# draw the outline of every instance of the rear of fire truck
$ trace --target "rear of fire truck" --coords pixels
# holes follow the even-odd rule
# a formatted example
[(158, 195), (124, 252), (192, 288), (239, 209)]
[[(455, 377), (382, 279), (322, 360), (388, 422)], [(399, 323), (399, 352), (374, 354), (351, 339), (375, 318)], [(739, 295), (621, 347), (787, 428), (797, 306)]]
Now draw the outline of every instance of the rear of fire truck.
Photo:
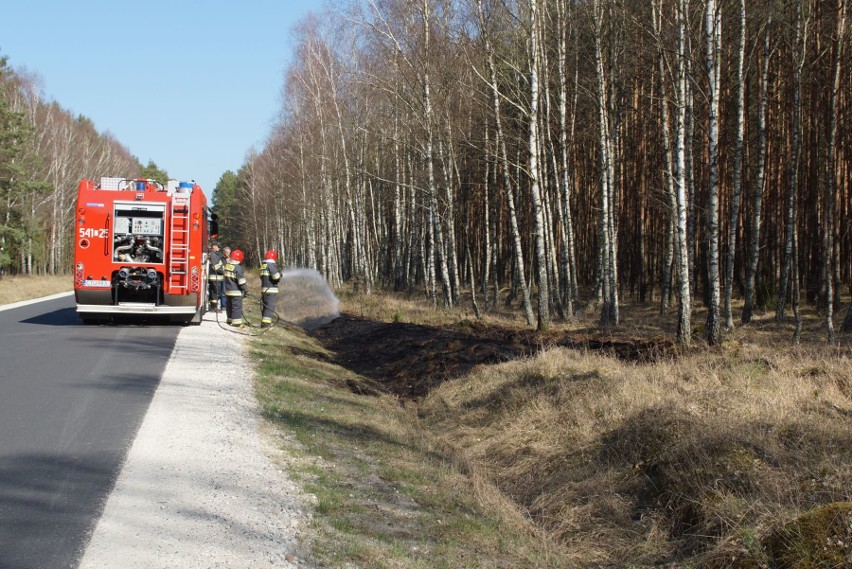
[(78, 313), (85, 324), (113, 320), (121, 314), (132, 320), (160, 317), (173, 321), (200, 324), (207, 305), (206, 258), (208, 232), (206, 199), (200, 187), (192, 182), (169, 181), (165, 186), (153, 180), (113, 178), (101, 178), (99, 183), (84, 179), (79, 183), (76, 215), (75, 270), (74, 287)]

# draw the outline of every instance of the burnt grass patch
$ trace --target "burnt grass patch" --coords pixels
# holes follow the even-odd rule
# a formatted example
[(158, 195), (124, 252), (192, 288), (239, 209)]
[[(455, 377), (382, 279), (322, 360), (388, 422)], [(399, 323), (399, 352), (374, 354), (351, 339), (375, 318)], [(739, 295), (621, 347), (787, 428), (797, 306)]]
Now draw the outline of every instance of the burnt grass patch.
[(308, 332), (333, 354), (333, 362), (370, 380), (369, 384), (352, 381), (346, 382), (352, 392), (375, 395), (380, 390), (406, 400), (420, 399), (442, 383), (469, 373), (476, 366), (500, 363), (530, 356), (544, 349), (559, 346), (585, 351), (601, 352), (629, 362), (648, 363), (679, 356), (679, 349), (674, 342), (664, 339), (632, 339), (558, 333), (543, 334), (530, 330), (518, 330), (468, 321), (444, 327), (429, 326), (398, 322), (382, 322), (345, 313), (336, 319)]
[[(444, 458), (459, 467), (459, 474), (484, 476), (492, 489), (571, 555), (581, 551), (585, 567), (650, 566), (752, 569), (756, 567), (841, 567), (850, 560), (848, 429), (840, 425), (848, 415), (845, 405), (827, 397), (834, 377), (833, 365), (821, 359), (799, 371), (782, 369), (790, 360), (769, 350), (766, 356), (734, 343), (731, 351), (716, 350), (699, 341), (687, 350), (671, 339), (643, 336), (640, 326), (616, 332), (587, 328), (539, 333), (516, 325), (465, 320), (450, 324), (419, 325), (346, 314), (308, 333), (322, 346), (320, 359), (353, 372), (334, 371), (335, 386), (362, 396), (392, 395), (406, 413), (416, 413)], [(554, 359), (489, 371), (476, 368), (519, 359), (531, 359), (554, 346), (635, 364), (629, 367), (569, 356), (550, 354)], [(814, 391), (794, 389), (789, 399), (774, 392), (800, 377), (814, 382)], [(426, 397), (445, 382), (468, 376), (482, 385), (449, 384), (433, 397)], [(766, 415), (762, 408), (772, 401), (785, 411), (785, 416)], [(579, 382), (589, 383), (589, 390), (602, 389), (599, 405)], [(636, 389), (651, 389), (646, 400)], [(840, 421), (824, 421), (825, 412)], [(668, 374), (659, 386), (658, 374)]]

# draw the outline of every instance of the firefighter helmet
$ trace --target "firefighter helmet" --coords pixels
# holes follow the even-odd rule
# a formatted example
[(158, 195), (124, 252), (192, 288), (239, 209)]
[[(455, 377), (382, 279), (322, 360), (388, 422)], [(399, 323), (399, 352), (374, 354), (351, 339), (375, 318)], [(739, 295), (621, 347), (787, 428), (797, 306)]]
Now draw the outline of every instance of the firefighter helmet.
[(278, 257), (277, 252), (276, 254), (275, 250), (269, 249), (264, 255), (264, 260), (268, 260), (277, 261)]
[(242, 262), (244, 259), (244, 254), (240, 249), (236, 249), (230, 255), (231, 259), (237, 262)]

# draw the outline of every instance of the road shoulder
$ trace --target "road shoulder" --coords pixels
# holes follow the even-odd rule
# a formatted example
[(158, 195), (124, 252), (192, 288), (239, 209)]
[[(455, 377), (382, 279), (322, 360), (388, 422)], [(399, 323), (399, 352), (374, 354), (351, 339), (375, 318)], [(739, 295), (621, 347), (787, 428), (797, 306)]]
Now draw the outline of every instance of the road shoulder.
[(253, 394), (251, 374), (241, 337), (218, 326), (213, 315), (207, 314), (201, 326), (189, 326), (181, 330), (171, 358), (150, 407), (81, 562), (80, 569), (132, 568), (293, 567), (302, 565), (294, 554), (300, 529), (306, 522), (307, 508), (300, 490), (271, 457), (279, 453), (261, 433), (259, 409)]

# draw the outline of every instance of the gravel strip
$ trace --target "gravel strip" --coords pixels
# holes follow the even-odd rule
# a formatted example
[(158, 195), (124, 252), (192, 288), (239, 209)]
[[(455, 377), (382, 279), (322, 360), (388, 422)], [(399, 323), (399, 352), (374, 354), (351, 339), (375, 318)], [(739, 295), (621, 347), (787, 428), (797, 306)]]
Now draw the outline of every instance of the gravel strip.
[(207, 314), (202, 325), (182, 328), (160, 384), (81, 563), (80, 569), (157, 569), (305, 567), (296, 554), (300, 528), (309, 522), (308, 500), (275, 461), (287, 460), (262, 433), (258, 406), (253, 394), (252, 379), (243, 348), (243, 336), (230, 332), (217, 325), (214, 314)]

